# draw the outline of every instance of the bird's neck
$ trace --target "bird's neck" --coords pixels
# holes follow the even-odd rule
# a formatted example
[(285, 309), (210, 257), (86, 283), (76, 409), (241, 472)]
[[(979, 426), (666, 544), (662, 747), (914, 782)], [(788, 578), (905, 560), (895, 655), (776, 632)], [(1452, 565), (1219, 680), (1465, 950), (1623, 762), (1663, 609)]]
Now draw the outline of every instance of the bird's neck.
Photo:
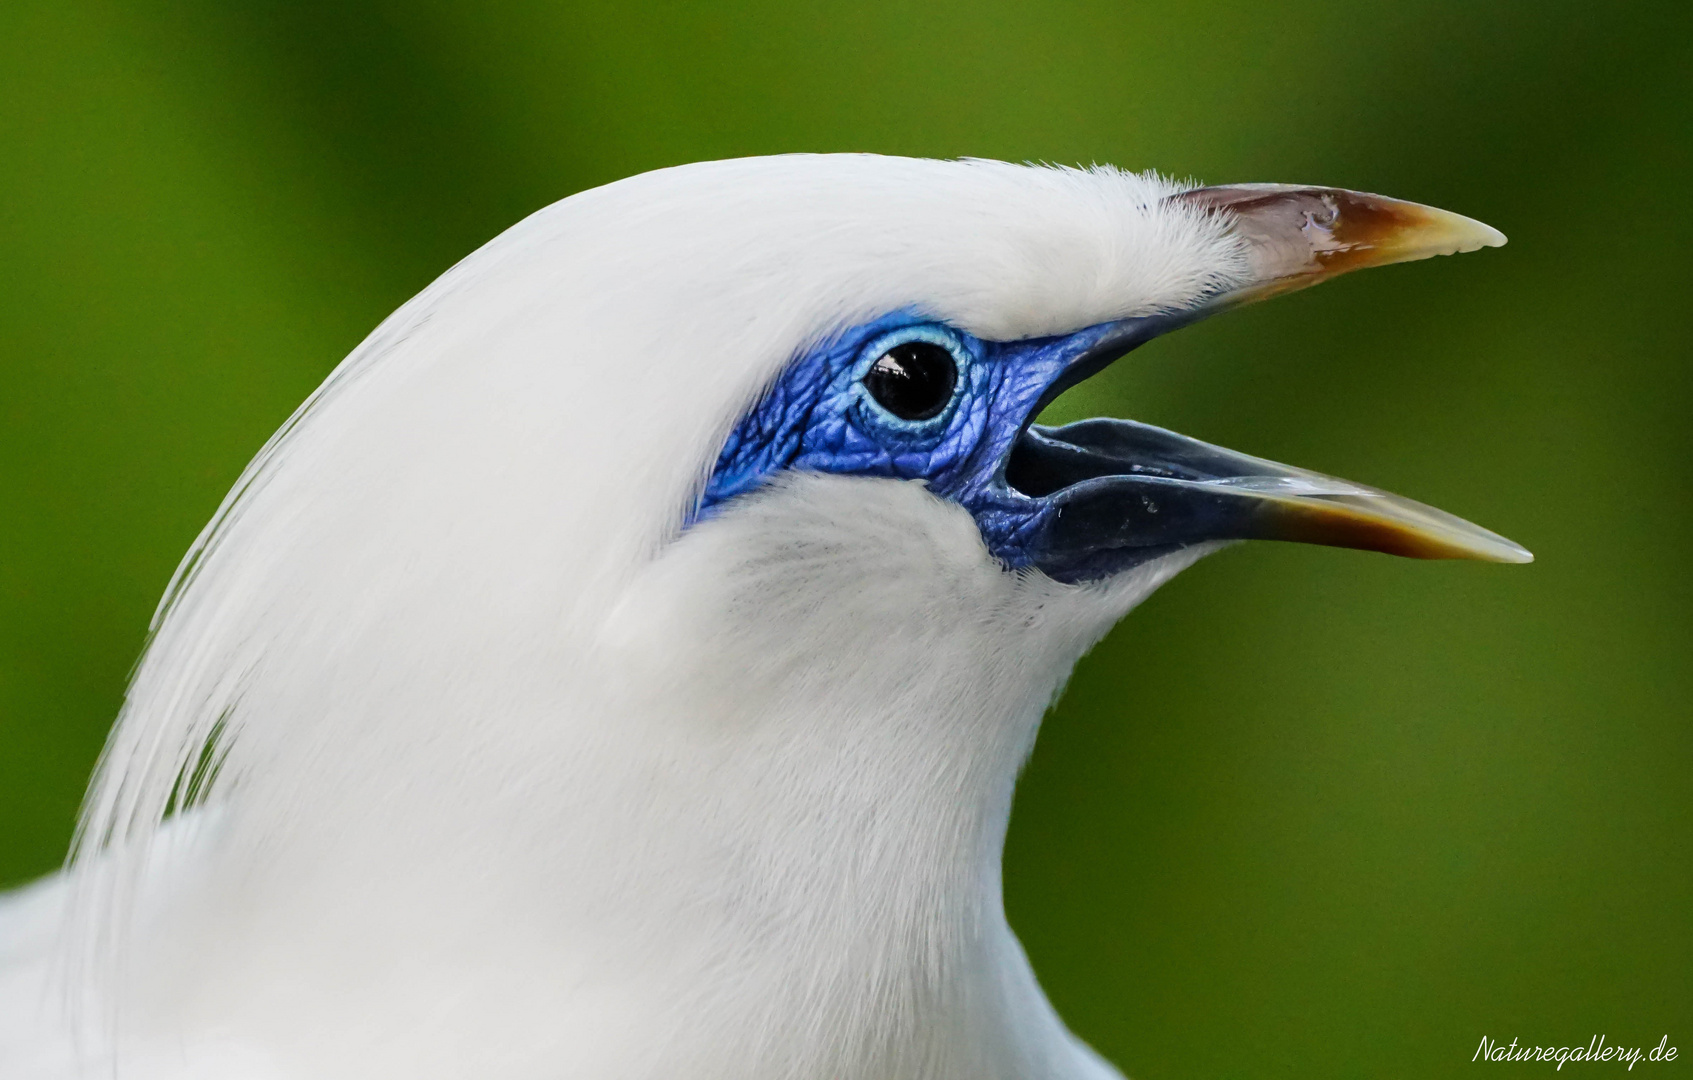
[[(879, 707), (834, 687), (823, 717), (812, 686), (797, 687), (732, 716), (701, 711), (672, 695), (601, 715), (635, 737), (559, 755), (543, 791), (534, 782), (456, 808), (412, 806), (406, 832), (396, 838), (397, 809), (363, 823), (338, 813), (278, 845), (257, 834), (235, 841), (246, 852), (270, 851), (263, 866), (245, 858), (242, 877), (207, 909), (242, 914), (209, 936), (194, 913), (189, 948), (228, 980), (208, 980), (215, 1000), (198, 1002), (208, 1027), (260, 1028), (264, 1044), (293, 1038), (275, 1025), (326, 1032), (356, 1016), (359, 1036), (342, 1048), (319, 1038), (310, 1051), (359, 1056), (371, 1026), (405, 1038), (406, 1076), (452, 1076), (455, 1057), (470, 1069), (490, 1037), (514, 1053), (508, 1077), (566, 1060), (585, 1077), (970, 1077), (1068, 1075), (1054, 1065), (1075, 1052), (1035, 983), (1001, 910), (1000, 861), (1014, 778), (1047, 696), (999, 690), (961, 708), (955, 689), (937, 687)], [(442, 986), (467, 1012), (439, 1016)]]

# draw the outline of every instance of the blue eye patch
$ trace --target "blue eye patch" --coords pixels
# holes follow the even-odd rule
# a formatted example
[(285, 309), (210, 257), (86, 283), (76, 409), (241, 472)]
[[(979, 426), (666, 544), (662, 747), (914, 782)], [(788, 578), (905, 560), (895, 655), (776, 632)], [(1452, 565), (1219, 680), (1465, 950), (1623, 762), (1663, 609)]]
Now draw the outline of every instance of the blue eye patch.
[[(925, 481), (933, 493), (961, 504), (974, 515), (991, 552), (1009, 567), (1030, 564), (1024, 542), (1050, 508), (1045, 501), (1024, 495), (1005, 482), (1005, 466), (1010, 450), (1031, 419), (1053, 396), (1153, 334), (1149, 319), (1102, 324), (1069, 335), (1005, 342), (986, 340), (910, 311), (900, 311), (842, 332), (793, 360), (729, 435), (707, 483), (695, 518), (706, 518), (784, 469)], [(895, 411), (912, 396), (939, 393), (950, 384), (950, 395), (932, 415), (910, 420)], [(948, 385), (940, 368), (949, 362), (955, 372)]]

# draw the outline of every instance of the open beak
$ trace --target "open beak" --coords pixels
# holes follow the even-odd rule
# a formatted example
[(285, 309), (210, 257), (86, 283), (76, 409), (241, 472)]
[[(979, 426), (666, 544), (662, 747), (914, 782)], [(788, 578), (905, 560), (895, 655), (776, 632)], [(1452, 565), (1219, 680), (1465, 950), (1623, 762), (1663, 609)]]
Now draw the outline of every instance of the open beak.
[[(1020, 434), (1006, 461), (1004, 479), (1012, 489), (1047, 506), (1027, 549), (1034, 563), (1059, 580), (1092, 580), (1173, 550), (1208, 541), (1251, 539), (1288, 540), (1377, 551), (1417, 558), (1457, 558), (1510, 563), (1532, 562), (1532, 554), (1510, 540), (1439, 510), (1383, 491), (1224, 449), (1155, 427), (1126, 420), (1094, 419), (1056, 428), (1033, 425)], [(1239, 185), (1197, 189), (1171, 197), (1175, 201), (1226, 217), (1245, 247), (1250, 274), (1243, 283), (1188, 311), (1123, 323), (1121, 332), (1102, 339), (1072, 364), (1054, 386), (1055, 391), (1087, 377), (1147, 339), (1220, 310), (1302, 288), (1348, 271), (1504, 244), (1504, 235), (1477, 221), (1422, 205), (1345, 190), (1274, 185)]]

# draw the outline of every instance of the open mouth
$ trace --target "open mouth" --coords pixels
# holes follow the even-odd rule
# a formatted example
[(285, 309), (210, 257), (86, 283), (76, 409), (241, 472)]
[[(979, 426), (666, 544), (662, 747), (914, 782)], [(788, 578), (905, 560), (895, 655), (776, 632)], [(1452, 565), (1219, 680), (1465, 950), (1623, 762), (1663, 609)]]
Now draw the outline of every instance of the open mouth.
[[(1090, 419), (1058, 427), (1030, 424), (1017, 436), (1005, 459), (1002, 477), (1008, 495), (1034, 503), (1033, 527), (1024, 544), (1031, 561), (1050, 575), (1069, 582), (1097, 579), (1193, 544), (1250, 539), (1284, 540), (1361, 549), (1425, 559), (1456, 558), (1511, 563), (1529, 563), (1533, 556), (1520, 545), (1453, 515), (1381, 490), (1236, 452), (1147, 424), (1118, 419)], [(1219, 296), (1198, 310), (1124, 322), (1119, 333), (1075, 361), (1033, 411), (1145, 340), (1222, 309), (1312, 284), (1347, 270), (1500, 244), (1504, 238), (1483, 224), (1430, 208), (1351, 192), (1263, 185), (1202, 189), (1179, 196), (1231, 213), (1257, 260), (1250, 285)]]
[(1361, 549), (1423, 559), (1457, 558), (1512, 563), (1529, 563), (1533, 555), (1514, 542), (1438, 509), (1374, 488), (1221, 448), (1151, 425), (1116, 419), (1090, 419), (1055, 428), (1034, 424), (1019, 437), (1008, 458), (1004, 479), (1011, 488), (1048, 506), (1048, 523), (1036, 545), (1037, 560), (1069, 579), (1094, 576), (1089, 569), (1111, 570), (1195, 543), (1253, 539), (1282, 540)]

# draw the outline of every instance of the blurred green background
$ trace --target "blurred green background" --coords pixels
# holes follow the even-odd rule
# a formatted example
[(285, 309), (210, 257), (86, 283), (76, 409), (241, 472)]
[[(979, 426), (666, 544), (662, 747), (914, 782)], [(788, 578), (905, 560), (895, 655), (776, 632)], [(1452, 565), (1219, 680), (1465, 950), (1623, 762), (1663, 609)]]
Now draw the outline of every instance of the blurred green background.
[(78, 799), (168, 575), (251, 453), (364, 333), (449, 264), (525, 214), (566, 194), (646, 169), (705, 158), (809, 149), (1115, 163), (1222, 181), (1299, 180), (1381, 191), (1476, 215), (1511, 235), (1507, 249), (1372, 272), (1184, 331), (1057, 403), (1056, 415), (1113, 410), (1238, 448), (1388, 487), (1473, 518), (1530, 546), (1531, 568), (1412, 563), (1356, 553), (1259, 544), (1212, 558), (1155, 596), (1081, 665), (1026, 774), (1008, 843), (1007, 906), (1047, 987), (1075, 1028), (1138, 1080), (1197, 1077), (1431, 1077), (1466, 1073), (1481, 1036), (1555, 1044), (1680, 1042), (1683, 1072), (1693, 1051), (1693, 659), (1690, 195), (1693, 71), (1687, 3), (1137, 2), (572, 5), (549, 3), (9, 2), (0, 6), (0, 884), (48, 872), (63, 855)]

